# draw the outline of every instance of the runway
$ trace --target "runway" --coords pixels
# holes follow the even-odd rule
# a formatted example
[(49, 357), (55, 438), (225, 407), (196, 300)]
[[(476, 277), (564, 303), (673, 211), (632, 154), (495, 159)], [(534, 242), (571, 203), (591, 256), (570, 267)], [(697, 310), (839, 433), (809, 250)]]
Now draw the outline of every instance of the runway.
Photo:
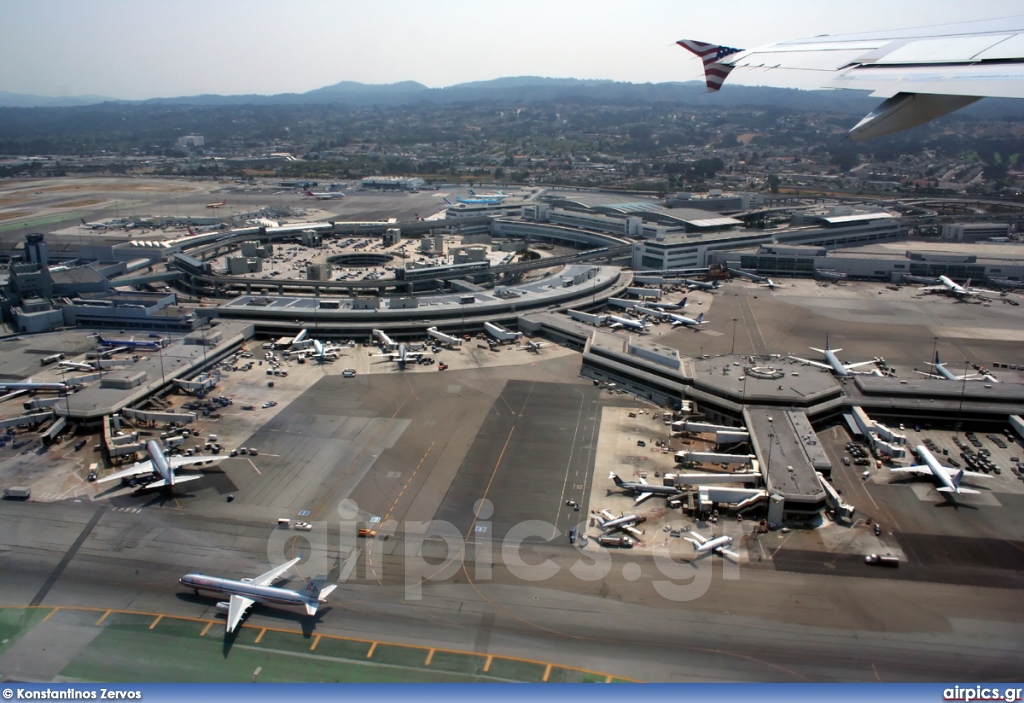
[[(707, 593), (693, 601), (670, 601), (659, 595), (651, 584), (668, 579), (651, 559), (616, 558), (601, 580), (581, 581), (567, 571), (579, 558), (570, 547), (530, 545), (522, 551), (527, 562), (549, 559), (560, 568), (558, 574), (542, 583), (524, 583), (497, 567), (491, 580), (477, 580), (471, 567), (443, 583), (426, 585), (419, 601), (405, 599), (402, 589), (374, 583), (342, 584), (315, 622), (286, 608), (258, 607), (249, 620), (249, 625), (372, 639), (386, 634), (389, 641), (537, 659), (644, 680), (868, 681), (948, 680), (951, 672), (965, 679), (994, 680), (1021, 669), (1020, 602), (1006, 590), (866, 579), (836, 575), (815, 578), (745, 565), (738, 580), (722, 581), (717, 564), (701, 565), (716, 572)], [(82, 605), (215, 619), (211, 599), (197, 599), (177, 585), (175, 578), (194, 566), (219, 574), (255, 574), (263, 565), (267, 526), (195, 519), (178, 511), (161, 510), (146, 516), (106, 512), (46, 595), (43, 605)], [(96, 512), (73, 506), (4, 505), (0, 508), (5, 524), (20, 524), (3, 557), (3, 601), (30, 600), (51, 575)], [(625, 563), (638, 567), (642, 577), (632, 582), (623, 576)]]

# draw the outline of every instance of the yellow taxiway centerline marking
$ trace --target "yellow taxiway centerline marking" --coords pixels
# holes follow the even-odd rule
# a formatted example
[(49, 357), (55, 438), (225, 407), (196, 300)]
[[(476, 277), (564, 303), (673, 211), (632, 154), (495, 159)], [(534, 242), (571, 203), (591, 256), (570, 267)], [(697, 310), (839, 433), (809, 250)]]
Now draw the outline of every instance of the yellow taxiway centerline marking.
[[(201, 623), (205, 625), (203, 633), (207, 632), (210, 626), (218, 622), (202, 618), (123, 609), (112, 609), (84, 606), (0, 606), (0, 612), (17, 609), (30, 610), (42, 610), (46, 609), (51, 611), (39, 622), (44, 622), (56, 612), (63, 609), (79, 612), (93, 612), (98, 614), (110, 612), (138, 616), (148, 615), (155, 618), (170, 618), (174, 620)], [(414, 649), (428, 649), (424, 646), (392, 642), (383, 642), (359, 638), (334, 635), (316, 635), (333, 640), (372, 644), (366, 658), (371, 658), (378, 643)], [(461, 655), (486, 657), (484, 671), (488, 672), (495, 656), (481, 653), (455, 649), (435, 648), (443, 652)], [(614, 677), (604, 672), (598, 672), (582, 668), (561, 666), (561, 668), (598, 676), (606, 677), (610, 681), (613, 677), (618, 680), (635, 682), (635, 680), (621, 677)], [(259, 630), (301, 636), (302, 631), (283, 628), (266, 627)], [(500, 656), (499, 658), (506, 661), (517, 661), (546, 666), (545, 662), (520, 657)], [(257, 629), (256, 626), (243, 623), (239, 627)]]
[(314, 639), (312, 644), (310, 648), (310, 651), (315, 651), (316, 648), (321, 638), (321, 635), (317, 635)]
[(200, 634), (201, 637), (206, 635), (209, 630), (214, 623), (213, 621), (209, 621), (211, 622), (207, 622), (206, 626), (205, 626)]
[(59, 607), (55, 607), (51, 612), (46, 615), (40, 622), (45, 622), (56, 613), (56, 612), (61, 609)]
[(149, 630), (153, 630), (159, 622), (163, 619), (164, 615), (160, 615), (156, 617), (156, 618), (149, 627)]
[(429, 648), (428, 654), (424, 663), (424, 666), (429, 666), (431, 662), (435, 652), (435, 649), (431, 648), (430, 650)]
[(95, 626), (96, 626), (100, 625), (112, 612), (111, 610), (108, 610), (96, 621)]
[(255, 644), (259, 643), (266, 632), (268, 628), (261, 628), (261, 630), (259, 634), (256, 638), (254, 642)]
[(549, 678), (552, 669), (552, 665), (548, 664), (545, 671), (544, 675), (542, 678), (542, 682), (547, 682)]

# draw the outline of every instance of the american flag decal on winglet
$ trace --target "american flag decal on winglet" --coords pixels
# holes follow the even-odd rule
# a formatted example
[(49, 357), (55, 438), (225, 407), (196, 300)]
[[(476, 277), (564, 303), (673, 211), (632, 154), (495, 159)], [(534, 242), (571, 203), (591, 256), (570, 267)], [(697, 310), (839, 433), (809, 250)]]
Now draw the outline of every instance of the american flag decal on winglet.
[(743, 50), (691, 40), (681, 40), (676, 43), (700, 58), (703, 61), (707, 87), (709, 92), (714, 92), (718, 91), (733, 67), (719, 62), (724, 58), (732, 54), (738, 53)]

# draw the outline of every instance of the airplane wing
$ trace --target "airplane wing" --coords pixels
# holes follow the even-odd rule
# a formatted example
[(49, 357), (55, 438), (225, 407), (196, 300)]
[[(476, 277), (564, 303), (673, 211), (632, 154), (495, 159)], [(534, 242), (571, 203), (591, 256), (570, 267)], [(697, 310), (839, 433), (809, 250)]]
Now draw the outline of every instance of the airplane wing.
[(936, 488), (936, 490), (940, 492), (949, 493), (976, 494), (980, 494), (980, 491), (973, 489), (966, 488), (961, 486), (955, 489), (944, 486)]
[(301, 556), (283, 564), (257, 577), (251, 579), (251, 583), (258, 586), (266, 586), (271, 584), (280, 577), (301, 560)]
[(168, 465), (173, 469), (193, 464), (200, 463), (207, 461), (218, 461), (222, 459), (222, 457), (214, 456), (193, 456), (189, 457), (183, 456), (175, 456), (171, 457), (167, 457)]
[(848, 370), (850, 369), (873, 364), (877, 363), (873, 360), (869, 361), (860, 362), (849, 364), (843, 364)]
[[(966, 478), (988, 478), (988, 475), (980, 472), (963, 470), (962, 476)], [(948, 474), (952, 477), (959, 473), (959, 470), (956, 470), (949, 467), (944, 467)]]
[(800, 358), (801, 357), (790, 356), (789, 358), (803, 363), (807, 365), (811, 365), (820, 368), (827, 369), (831, 370), (833, 368), (828, 364), (811, 360)]
[(739, 560), (740, 556), (739, 554), (730, 550), (723, 548), (716, 550), (720, 555), (727, 556), (735, 560)]
[(97, 480), (96, 483), (101, 483), (153, 473), (155, 470), (151, 460), (139, 462), (127, 469), (115, 473)]
[(931, 476), (933, 471), (926, 465), (913, 465), (915, 466), (901, 467), (889, 467), (889, 471), (895, 473), (910, 473), (918, 475), (926, 475)]
[(695, 531), (691, 531), (689, 536), (683, 537), (688, 541), (689, 541), (695, 545), (698, 546), (702, 544), (707, 541), (707, 539)]
[(993, 298), (1002, 297), (1002, 294), (1000, 292), (983, 289), (977, 289), (972, 287), (968, 290), (968, 294), (984, 298)]
[(153, 489), (172, 486), (172, 485), (176, 486), (183, 483), (203, 478), (203, 475), (194, 475), (190, 476), (175, 476), (173, 484), (165, 479), (161, 479), (157, 481), (138, 486), (136, 490), (145, 489)]
[(850, 131), (851, 140), (858, 141), (916, 126), (965, 106), (983, 97), (1024, 98), (1024, 17), (1016, 17), (850, 35), (825, 35), (782, 42), (746, 51), (682, 39), (679, 44), (702, 59), (709, 92), (717, 91), (733, 68), (789, 69), (821, 73), (823, 88), (866, 90), (888, 99)]
[(639, 540), (643, 537), (643, 532), (639, 530), (639, 529), (632, 525), (625, 525), (621, 528)]
[(639, 493), (634, 502), (634, 505), (637, 505), (651, 497), (654, 494), (650, 492)]
[(234, 631), (249, 608), (253, 605), (255, 601), (249, 598), (238, 595), (230, 595), (229, 608), (226, 623), (226, 631), (230, 633)]

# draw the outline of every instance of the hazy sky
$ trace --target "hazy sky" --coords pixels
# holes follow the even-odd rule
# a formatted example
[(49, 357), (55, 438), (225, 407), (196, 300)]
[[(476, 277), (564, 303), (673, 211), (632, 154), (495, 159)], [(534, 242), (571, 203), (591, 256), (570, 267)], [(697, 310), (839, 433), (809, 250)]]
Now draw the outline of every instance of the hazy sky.
[[(702, 77), (700, 62), (673, 43), (683, 37), (744, 48), (800, 37), (937, 24), (1024, 14), (1024, 0), (532, 0), (296, 0), (0, 0), (0, 90), (48, 96), (93, 94), (126, 99), (217, 93), (224, 94), (301, 92), (346, 80), (377, 84), (411, 80), (433, 87), (507, 76), (529, 75), (653, 82), (694, 80)], [(818, 85), (776, 72), (770, 83), (807, 87)], [(765, 83), (760, 74), (736, 71), (729, 82)]]

